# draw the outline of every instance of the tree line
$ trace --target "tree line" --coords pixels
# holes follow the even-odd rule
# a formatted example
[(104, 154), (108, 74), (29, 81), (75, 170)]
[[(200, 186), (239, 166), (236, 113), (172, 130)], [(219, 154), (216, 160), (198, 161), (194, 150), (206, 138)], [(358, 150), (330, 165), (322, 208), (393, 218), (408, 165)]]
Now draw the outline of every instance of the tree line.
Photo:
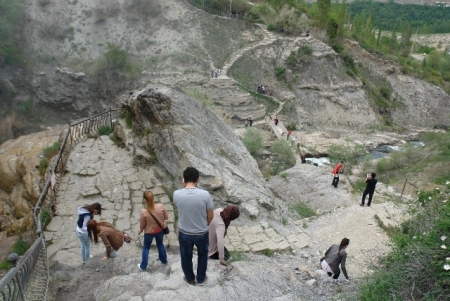
[(347, 4), (347, 12), (351, 20), (357, 16), (363, 14), (367, 16), (372, 15), (374, 27), (384, 30), (397, 31), (404, 22), (409, 22), (414, 31), (418, 30), (418, 33), (424, 34), (441, 33), (450, 33), (450, 7), (421, 5), (413, 4), (400, 4), (392, 1), (388, 2), (378, 2), (363, 0), (359, 0)]

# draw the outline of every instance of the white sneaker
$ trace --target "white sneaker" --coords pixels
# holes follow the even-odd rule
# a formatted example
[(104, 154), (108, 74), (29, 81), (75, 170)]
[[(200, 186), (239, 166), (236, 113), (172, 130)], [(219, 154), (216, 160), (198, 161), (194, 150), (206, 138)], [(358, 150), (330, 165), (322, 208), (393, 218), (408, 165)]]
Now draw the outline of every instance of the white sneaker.
[(140, 271), (146, 271), (142, 269), (141, 270), (140, 264), (140, 262), (137, 266)]

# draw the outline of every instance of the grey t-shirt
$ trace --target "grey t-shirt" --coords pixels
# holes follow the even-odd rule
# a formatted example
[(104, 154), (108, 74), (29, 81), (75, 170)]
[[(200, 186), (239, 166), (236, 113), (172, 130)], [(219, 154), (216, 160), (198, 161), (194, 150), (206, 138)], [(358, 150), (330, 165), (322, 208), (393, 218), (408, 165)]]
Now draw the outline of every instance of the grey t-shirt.
[(185, 234), (202, 234), (208, 231), (207, 214), (207, 210), (213, 209), (213, 203), (209, 192), (198, 188), (184, 188), (175, 191), (173, 197), (174, 204), (177, 206), (179, 219), (178, 222), (178, 226), (180, 231)]

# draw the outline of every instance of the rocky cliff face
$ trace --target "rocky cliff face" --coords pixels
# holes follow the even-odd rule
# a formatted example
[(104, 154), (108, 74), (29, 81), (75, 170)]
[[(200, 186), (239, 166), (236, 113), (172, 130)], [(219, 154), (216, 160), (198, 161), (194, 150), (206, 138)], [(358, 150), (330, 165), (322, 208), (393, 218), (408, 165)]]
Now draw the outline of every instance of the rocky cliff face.
[(10, 140), (2, 144), (0, 148), (0, 236), (18, 234), (30, 228), (33, 224), (32, 217), (32, 207), (35, 206), (41, 191), (40, 185), (42, 180), (38, 170), (40, 159), (43, 149), (51, 145), (58, 140), (59, 134), (57, 130), (53, 130), (22, 136), (15, 140)]
[(134, 126), (144, 133), (149, 133), (142, 141), (145, 147), (153, 148), (161, 164), (177, 179), (182, 180), (182, 171), (189, 166), (194, 166), (200, 171), (201, 187), (210, 191), (216, 201), (223, 205), (227, 203), (241, 204), (250, 216), (257, 216), (261, 206), (272, 211), (274, 196), (266, 186), (262, 175), (255, 161), (229, 126), (224, 123), (216, 114), (201, 102), (175, 90), (161, 85), (148, 86), (134, 93), (126, 100), (125, 105), (134, 117)]

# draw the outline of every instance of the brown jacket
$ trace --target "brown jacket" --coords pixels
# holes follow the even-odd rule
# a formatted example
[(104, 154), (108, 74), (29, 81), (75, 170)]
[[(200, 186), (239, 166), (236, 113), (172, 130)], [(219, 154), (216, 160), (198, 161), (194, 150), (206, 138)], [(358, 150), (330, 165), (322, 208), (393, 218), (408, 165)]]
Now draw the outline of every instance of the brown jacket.
[(111, 248), (112, 248), (117, 251), (123, 244), (123, 236), (124, 238), (123, 232), (117, 229), (110, 224), (105, 222), (103, 222), (98, 224), (98, 235), (102, 240), (106, 248), (106, 255), (109, 259), (111, 252)]
[[(148, 234), (153, 233), (160, 227), (153, 217), (152, 217), (146, 209), (142, 209), (140, 219), (140, 233), (143, 231)], [(166, 228), (167, 226), (165, 222), (168, 218), (167, 212), (162, 204), (159, 203), (154, 205), (154, 210), (152, 213), (154, 217), (158, 220), (161, 225), (162, 228)]]

